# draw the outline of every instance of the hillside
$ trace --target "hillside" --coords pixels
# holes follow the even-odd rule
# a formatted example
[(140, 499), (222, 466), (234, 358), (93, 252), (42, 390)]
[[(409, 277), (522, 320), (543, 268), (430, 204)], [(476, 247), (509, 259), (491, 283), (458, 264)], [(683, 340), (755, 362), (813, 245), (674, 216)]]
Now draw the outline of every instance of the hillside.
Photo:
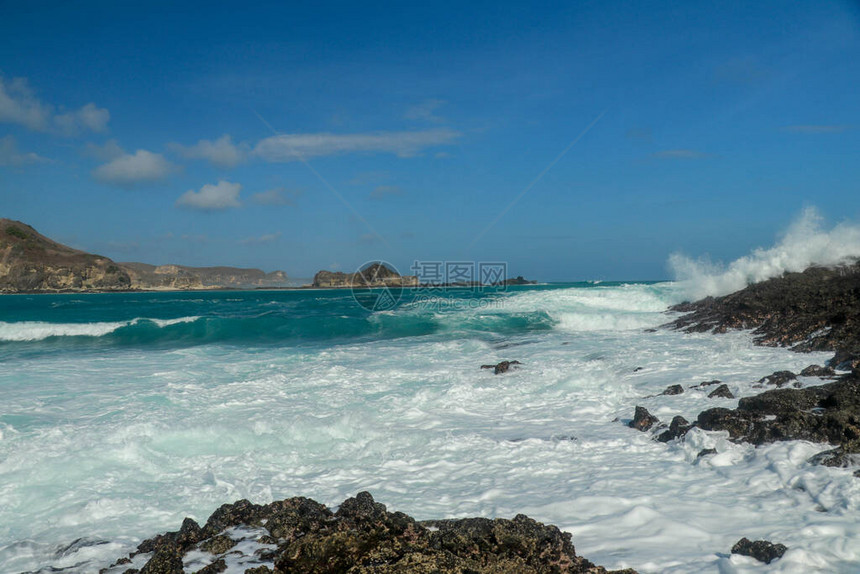
[(0, 293), (61, 292), (204, 289), (231, 288), (278, 287), (285, 285), (288, 276), (282, 271), (267, 273), (260, 270), (228, 267), (192, 267), (176, 265), (158, 266), (136, 262), (118, 263), (106, 257), (77, 250), (52, 240), (25, 223), (7, 219), (0, 219)]

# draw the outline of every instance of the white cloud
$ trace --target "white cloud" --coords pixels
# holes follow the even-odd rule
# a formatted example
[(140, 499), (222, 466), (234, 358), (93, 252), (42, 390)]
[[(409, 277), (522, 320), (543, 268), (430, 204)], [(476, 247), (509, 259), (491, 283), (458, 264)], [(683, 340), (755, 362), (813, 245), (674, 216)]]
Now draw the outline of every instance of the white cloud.
[(216, 184), (206, 184), (197, 192), (189, 190), (185, 193), (177, 200), (176, 205), (201, 210), (221, 210), (240, 207), (239, 196), (242, 187), (241, 184), (221, 180)]
[(283, 188), (274, 188), (263, 192), (256, 193), (251, 196), (251, 200), (255, 203), (263, 205), (293, 205), (295, 198), (302, 194), (300, 190), (287, 190)]
[(315, 157), (354, 153), (392, 153), (402, 157), (414, 156), (427, 148), (451, 144), (462, 134), (451, 129), (440, 128), (421, 131), (381, 132), (346, 134), (319, 133), (315, 134), (289, 134), (274, 136), (261, 140), (254, 149), (254, 154), (270, 162), (288, 162)]
[(239, 244), (244, 245), (262, 244), (269, 243), (273, 242), (280, 238), (282, 234), (280, 231), (275, 233), (266, 234), (256, 237), (250, 237), (239, 241)]
[(118, 158), (125, 154), (124, 150), (120, 147), (118, 143), (114, 138), (105, 142), (102, 146), (92, 143), (87, 143), (82, 152), (85, 155), (101, 161), (108, 162)]
[(48, 129), (51, 112), (50, 107), (43, 104), (36, 98), (25, 79), (21, 78), (14, 78), (6, 83), (0, 76), (0, 121), (19, 124), (33, 130), (42, 131)]
[(246, 143), (234, 144), (228, 134), (223, 136), (214, 141), (200, 139), (194, 146), (185, 146), (175, 143), (169, 144), (169, 148), (176, 153), (187, 159), (201, 159), (206, 160), (219, 167), (230, 168), (237, 166), (245, 160), (248, 154), (249, 147)]
[(370, 194), (370, 198), (375, 199), (382, 199), (388, 196), (399, 195), (403, 193), (401, 188), (399, 186), (389, 185), (378, 185)]
[(94, 103), (89, 103), (78, 110), (63, 114), (58, 115), (54, 117), (54, 122), (61, 132), (67, 135), (73, 135), (86, 130), (97, 132), (102, 132), (106, 131), (108, 122), (110, 118), (110, 114), (108, 110), (104, 108), (97, 108)]
[(124, 154), (95, 169), (92, 173), (95, 178), (102, 182), (127, 187), (142, 183), (150, 183), (165, 180), (176, 168), (160, 154), (157, 154), (141, 149), (132, 154)]
[(0, 139), (0, 166), (19, 166), (27, 164), (46, 162), (51, 161), (33, 152), (23, 153), (19, 151), (16, 139), (11, 135)]
[(0, 122), (19, 124), (35, 131), (51, 131), (71, 136), (85, 130), (101, 132), (106, 130), (110, 115), (108, 110), (89, 103), (77, 110), (55, 115), (54, 106), (40, 102), (25, 78), (13, 78), (7, 82), (0, 76)]
[(447, 121), (444, 117), (435, 115), (436, 110), (446, 103), (444, 100), (434, 99), (429, 99), (409, 108), (404, 115), (404, 119), (426, 121), (434, 123), (439, 123)]

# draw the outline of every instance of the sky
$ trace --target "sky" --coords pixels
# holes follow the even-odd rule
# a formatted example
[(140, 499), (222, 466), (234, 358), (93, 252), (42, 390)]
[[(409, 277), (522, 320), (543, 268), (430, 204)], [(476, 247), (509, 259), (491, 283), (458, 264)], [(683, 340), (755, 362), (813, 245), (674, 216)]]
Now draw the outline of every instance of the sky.
[(55, 240), (120, 261), (256, 267), (305, 279), (321, 269), (352, 271), (367, 261), (385, 259), (405, 275), (416, 261), (507, 262), (508, 273), (545, 281), (661, 279), (669, 277), (667, 262), (673, 253), (730, 261), (774, 240), (806, 208), (814, 206), (833, 224), (860, 219), (860, 2), (619, 2), (615, 1), (378, 3), (286, 2), (0, 2), (0, 216), (21, 220)]

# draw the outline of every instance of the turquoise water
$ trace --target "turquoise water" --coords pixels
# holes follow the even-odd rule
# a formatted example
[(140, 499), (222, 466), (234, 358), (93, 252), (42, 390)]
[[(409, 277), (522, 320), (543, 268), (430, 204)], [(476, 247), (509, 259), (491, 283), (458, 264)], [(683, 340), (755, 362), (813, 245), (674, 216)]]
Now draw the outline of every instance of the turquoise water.
[[(753, 449), (712, 433), (692, 432), (685, 443), (660, 444), (622, 424), (640, 403), (667, 422), (677, 413), (690, 419), (707, 406), (734, 406), (736, 399), (710, 399), (698, 390), (671, 397), (656, 397), (666, 386), (722, 378), (738, 397), (757, 393), (751, 382), (778, 369), (798, 370), (829, 357), (754, 347), (747, 333), (690, 335), (654, 329), (672, 318), (666, 307), (684, 297), (673, 283), (574, 283), (483, 291), (449, 290), (429, 301), (410, 290), (394, 310), (368, 313), (344, 290), (248, 291), (19, 296), (0, 296), (0, 572), (97, 572), (148, 536), (178, 527), (186, 515), (202, 521), (218, 506), (244, 497), (259, 503), (303, 495), (332, 506), (364, 489), (380, 501), (419, 518), (529, 515), (572, 532), (578, 553), (609, 567), (636, 567), (640, 572), (758, 571), (725, 553), (739, 537), (776, 539), (792, 548), (772, 571), (855, 571), (860, 559), (860, 526), (853, 517), (860, 508), (860, 493), (849, 471), (809, 466), (805, 459), (826, 447), (797, 442)], [(497, 377), (479, 365), (515, 359), (524, 363), (517, 371)], [(720, 454), (705, 460), (695, 456), (702, 448), (717, 448)]]

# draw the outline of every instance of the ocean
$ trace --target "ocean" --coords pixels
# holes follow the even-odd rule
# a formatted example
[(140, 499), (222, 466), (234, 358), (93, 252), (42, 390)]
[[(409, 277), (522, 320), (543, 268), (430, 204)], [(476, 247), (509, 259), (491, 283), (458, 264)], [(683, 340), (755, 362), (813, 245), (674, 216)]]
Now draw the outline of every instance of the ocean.
[[(420, 519), (475, 516), (508, 517), (523, 513), (572, 533), (577, 553), (609, 568), (633, 567), (642, 572), (860, 572), (860, 481), (848, 470), (809, 465), (806, 459), (828, 447), (796, 440), (756, 448), (727, 441), (725, 434), (692, 430), (684, 442), (661, 443), (625, 425), (640, 404), (667, 423), (676, 414), (691, 420), (704, 408), (737, 405), (737, 399), (711, 398), (691, 385), (720, 378), (738, 398), (759, 393), (752, 383), (774, 371), (823, 364), (831, 355), (753, 346), (750, 333), (688, 334), (657, 328), (677, 316), (666, 309), (686, 297), (678, 282), (593, 282), (439, 291), (436, 299), (412, 301), (415, 292), (406, 289), (399, 307), (371, 313), (357, 304), (349, 290), (246, 291), (2, 296), (0, 304), (0, 572), (97, 572), (155, 533), (178, 529), (185, 515), (202, 522), (217, 506), (244, 498), (260, 503), (302, 495), (332, 506), (365, 489), (378, 501)], [(782, 542), (790, 551), (769, 566), (729, 552), (740, 537)], [(505, 360), (521, 361), (519, 368), (499, 376), (479, 367)], [(685, 386), (683, 395), (659, 396), (672, 383)], [(718, 454), (697, 457), (710, 447)]]

